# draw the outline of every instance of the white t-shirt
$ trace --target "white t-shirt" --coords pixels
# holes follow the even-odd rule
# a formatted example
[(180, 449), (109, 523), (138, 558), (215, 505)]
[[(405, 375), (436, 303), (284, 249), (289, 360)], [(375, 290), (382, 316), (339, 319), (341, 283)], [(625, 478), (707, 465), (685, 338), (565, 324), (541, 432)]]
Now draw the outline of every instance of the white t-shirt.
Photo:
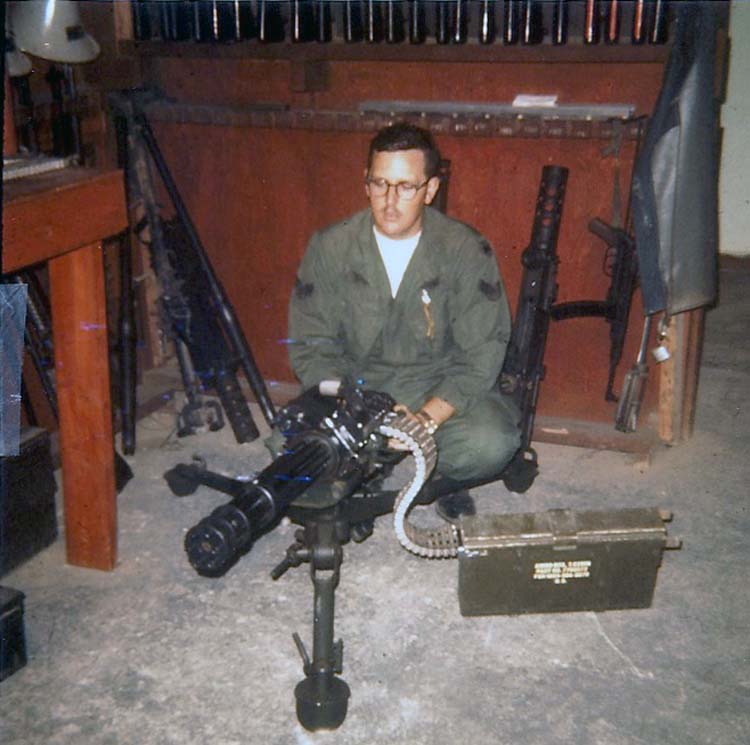
[(408, 265), (420, 239), (421, 231), (415, 235), (404, 239), (393, 239), (380, 233), (377, 228), (373, 227), (375, 238), (390, 282), (392, 297), (395, 297)]

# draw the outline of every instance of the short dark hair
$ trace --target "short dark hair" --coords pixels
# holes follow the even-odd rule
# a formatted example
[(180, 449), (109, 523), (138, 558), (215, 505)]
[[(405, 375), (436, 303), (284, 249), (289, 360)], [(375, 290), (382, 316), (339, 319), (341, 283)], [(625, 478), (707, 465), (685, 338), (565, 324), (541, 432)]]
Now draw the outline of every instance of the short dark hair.
[(371, 141), (368, 156), (367, 168), (369, 173), (375, 152), (391, 152), (416, 149), (423, 152), (425, 160), (425, 174), (428, 179), (438, 175), (441, 155), (430, 132), (407, 122), (398, 122), (380, 130)]

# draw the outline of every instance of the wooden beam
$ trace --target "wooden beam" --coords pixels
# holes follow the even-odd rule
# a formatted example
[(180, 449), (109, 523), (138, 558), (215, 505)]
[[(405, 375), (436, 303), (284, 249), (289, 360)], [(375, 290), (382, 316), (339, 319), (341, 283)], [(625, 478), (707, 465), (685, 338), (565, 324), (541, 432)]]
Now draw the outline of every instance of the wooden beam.
[(659, 436), (661, 440), (667, 444), (672, 444), (675, 440), (675, 412), (674, 408), (675, 384), (675, 378), (678, 370), (675, 364), (675, 330), (673, 325), (666, 329), (664, 337), (660, 341), (661, 345), (668, 351), (669, 357), (659, 364), (659, 395), (658, 406)]
[(118, 233), (127, 226), (123, 178), (121, 170), (101, 173), (82, 168), (78, 169), (65, 169), (42, 176), (8, 182), (4, 187), (3, 236), (3, 272), (13, 271), (44, 261)]
[(682, 393), (681, 408), (680, 435), (681, 441), (690, 438), (693, 433), (699, 374), (702, 354), (705, 313), (705, 308), (699, 308), (685, 314), (685, 329), (682, 342), (684, 374), (683, 372), (684, 389)]
[(703, 336), (705, 309), (699, 308), (673, 316), (663, 343), (670, 353), (670, 357), (660, 365), (659, 386), (659, 435), (661, 440), (668, 444), (675, 444), (690, 437), (693, 431)]
[(117, 531), (113, 437), (111, 413), (105, 290), (104, 286), (102, 246), (98, 242), (50, 260), (49, 267), (62, 465), (67, 559), (70, 564), (105, 570), (114, 569), (117, 552)]
[(123, 41), (117, 47), (122, 54), (145, 57), (197, 57), (290, 60), (366, 61), (403, 62), (415, 61), (436, 62), (581, 63), (595, 64), (606, 63), (664, 63), (672, 45), (590, 45), (572, 44), (557, 46), (550, 44), (505, 46), (501, 44), (483, 45), (475, 42), (459, 45), (443, 45), (432, 42), (423, 44), (380, 44), (333, 42), (325, 44), (300, 44), (287, 41), (278, 43), (261, 43), (254, 39), (230, 44), (204, 44), (192, 42)]
[(638, 429), (631, 433), (623, 433), (616, 430), (613, 422), (597, 422), (550, 416), (538, 416), (535, 421), (532, 445), (539, 442), (600, 450), (610, 450), (633, 454), (648, 461), (659, 444), (659, 439), (654, 429), (646, 422), (639, 422)]

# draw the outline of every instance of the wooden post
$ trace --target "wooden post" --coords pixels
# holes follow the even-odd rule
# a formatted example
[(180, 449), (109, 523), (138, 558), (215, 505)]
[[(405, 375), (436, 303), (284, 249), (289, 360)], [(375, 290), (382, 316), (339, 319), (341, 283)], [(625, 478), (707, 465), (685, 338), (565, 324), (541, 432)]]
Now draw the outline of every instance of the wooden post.
[(681, 403), (682, 404), (680, 430), (680, 440), (689, 439), (693, 433), (699, 374), (702, 355), (705, 314), (705, 308), (699, 308), (684, 314), (685, 326), (683, 338), (683, 372), (684, 388)]
[(122, 232), (127, 223), (122, 172), (72, 168), (8, 182), (3, 195), (3, 271), (12, 271), (48, 261), (63, 477), (67, 555), (69, 563), (104, 570), (113, 570), (116, 561), (117, 531), (112, 420), (102, 239)]
[[(105, 292), (102, 265), (102, 243), (95, 243), (49, 260), (49, 266), (62, 465), (67, 559), (70, 564), (106, 570), (114, 569), (117, 552), (117, 528), (113, 439), (111, 413)], [(85, 288), (85, 291), (69, 292), (67, 288)]]
[(659, 386), (659, 435), (661, 440), (668, 444), (675, 444), (690, 437), (693, 431), (698, 380), (701, 357), (705, 311), (702, 307), (694, 310), (678, 314), (672, 317), (667, 336), (663, 341), (670, 353), (670, 358), (660, 365)]

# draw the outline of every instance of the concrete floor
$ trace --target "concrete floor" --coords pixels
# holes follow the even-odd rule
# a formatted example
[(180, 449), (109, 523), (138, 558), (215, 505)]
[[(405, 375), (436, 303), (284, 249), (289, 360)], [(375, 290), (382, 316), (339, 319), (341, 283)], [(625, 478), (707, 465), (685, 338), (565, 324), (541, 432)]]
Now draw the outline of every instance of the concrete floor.
[(709, 314), (694, 438), (682, 446), (660, 450), (649, 467), (623, 454), (540, 444), (541, 475), (526, 496), (509, 495), (500, 485), (482, 488), (477, 497), (481, 509), (507, 513), (562, 507), (590, 509), (657, 505), (675, 512), (670, 534), (685, 541), (682, 550), (665, 553), (651, 609), (505, 617), (462, 618), (457, 604), (457, 562), (419, 560), (401, 549), (386, 518), (381, 518), (371, 540), (347, 546), (337, 598), (337, 635), (344, 638), (344, 678), (353, 690), (346, 722), (335, 732), (307, 733), (295, 719), (293, 689), (303, 673), (290, 633), (311, 641), (311, 582), (304, 566), (273, 582), (268, 575), (292, 540), (293, 526), (283, 526), (265, 538), (225, 577), (213, 580), (198, 577), (188, 565), (181, 546), (184, 532), (223, 499), (207, 489), (181, 500), (172, 496), (161, 479), (164, 470), (201, 452), (212, 466), (236, 473), (263, 467), (268, 461), (261, 444), (236, 445), (228, 431), (179, 440), (169, 436), (173, 420), (167, 408), (139, 424), (139, 451), (131, 460), (136, 476), (120, 496), (120, 559), (116, 572), (104, 573), (66, 566), (62, 540), (3, 578), (1, 583), (25, 592), (28, 665), (0, 685), (0, 741), (6, 745), (245, 743), (298, 744), (472, 743), (730, 744), (750, 742), (750, 601), (748, 597), (750, 446), (750, 351), (746, 342), (750, 317), (750, 274), (735, 268), (722, 273), (722, 303)]

